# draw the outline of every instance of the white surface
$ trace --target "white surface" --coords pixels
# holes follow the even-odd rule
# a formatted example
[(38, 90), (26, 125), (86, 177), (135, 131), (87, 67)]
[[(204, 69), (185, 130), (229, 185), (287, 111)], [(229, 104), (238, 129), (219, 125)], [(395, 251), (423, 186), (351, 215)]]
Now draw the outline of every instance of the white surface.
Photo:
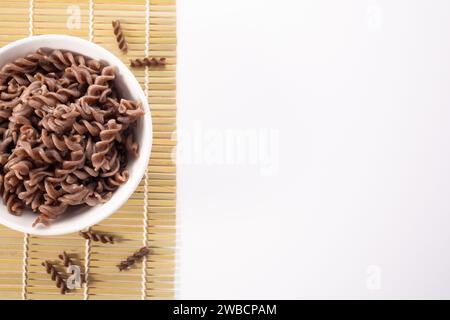
[(124, 98), (142, 101), (145, 112), (144, 119), (138, 121), (135, 132), (136, 140), (139, 144), (139, 157), (135, 159), (130, 158), (128, 169), (130, 173), (129, 180), (115, 191), (107, 203), (93, 207), (84, 206), (74, 209), (70, 209), (48, 227), (42, 226), (31, 227), (37, 215), (29, 210), (25, 211), (22, 216), (14, 216), (9, 213), (4, 203), (0, 200), (0, 223), (13, 229), (31, 234), (42, 235), (59, 235), (78, 231), (96, 224), (118, 210), (128, 199), (138, 186), (145, 172), (152, 147), (152, 125), (150, 111), (146, 97), (139, 83), (127, 66), (122, 63), (120, 59), (100, 46), (80, 38), (62, 35), (40, 35), (19, 40), (0, 48), (0, 67), (8, 63), (35, 51), (39, 48), (48, 48), (66, 50), (83, 54), (91, 58), (103, 61), (117, 68), (115, 83)]
[[(400, 0), (367, 1), (357, 0), (243, 1), (191, 0), (178, 2), (179, 57), (178, 92), (180, 149), (178, 173), (179, 255), (178, 298), (450, 298), (450, 216), (450, 1)], [(248, 148), (266, 145), (269, 157), (247, 158), (247, 164), (233, 165), (231, 160), (220, 162), (234, 145), (223, 141), (221, 135), (239, 133), (236, 129), (274, 133), (270, 144), (262, 133)]]

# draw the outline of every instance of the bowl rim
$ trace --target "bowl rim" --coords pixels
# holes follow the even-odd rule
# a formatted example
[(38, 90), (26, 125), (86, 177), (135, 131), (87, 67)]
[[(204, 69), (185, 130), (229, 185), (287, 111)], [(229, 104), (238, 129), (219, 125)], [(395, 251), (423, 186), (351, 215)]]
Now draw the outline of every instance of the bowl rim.
[[(102, 207), (108, 204), (108, 209), (89, 219), (83, 220), (79, 223), (58, 228), (57, 222), (54, 224), (44, 228), (36, 228), (4, 219), (0, 214), (0, 224), (17, 231), (29, 234), (43, 236), (51, 236), (67, 234), (77, 232), (90, 227), (109, 217), (114, 213), (128, 200), (138, 187), (147, 170), (152, 148), (153, 136), (153, 128), (151, 118), (151, 110), (150, 105), (141, 85), (128, 67), (115, 55), (96, 43), (77, 37), (58, 34), (47, 34), (45, 35), (37, 35), (28, 37), (14, 41), (0, 48), (0, 56), (6, 51), (31, 43), (37, 43), (43, 41), (55, 41), (57, 44), (59, 41), (70, 42), (75, 45), (81, 42), (84, 46), (91, 47), (96, 51), (100, 52), (101, 58), (106, 60), (112, 65), (116, 67), (126, 80), (127, 86), (131, 92), (134, 92), (142, 102), (145, 113), (141, 121), (144, 121), (142, 128), (142, 136), (139, 154), (135, 161), (141, 163), (137, 165), (129, 179), (124, 185), (120, 193), (116, 190), (109, 201), (102, 205)], [(90, 54), (80, 53), (88, 57)], [(81, 214), (88, 214), (88, 210)], [(54, 49), (58, 49), (56, 44)], [(61, 49), (69, 51), (68, 49)]]

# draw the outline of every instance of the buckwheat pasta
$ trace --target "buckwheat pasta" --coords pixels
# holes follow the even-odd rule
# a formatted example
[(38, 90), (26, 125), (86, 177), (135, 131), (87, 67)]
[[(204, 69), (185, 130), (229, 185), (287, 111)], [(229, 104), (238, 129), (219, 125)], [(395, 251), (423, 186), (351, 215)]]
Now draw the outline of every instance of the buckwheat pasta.
[(137, 121), (144, 113), (141, 102), (122, 99), (114, 84), (115, 68), (75, 53), (60, 50), (48, 51), (40, 49), (35, 52), (7, 64), (0, 69), (0, 196), (11, 214), (20, 215), (24, 209), (30, 209), (38, 215), (34, 225), (41, 224), (47, 225), (65, 213), (70, 207), (83, 205), (94, 206), (108, 201), (116, 189), (128, 180), (129, 174), (127, 169), (128, 155), (137, 156), (139, 147), (134, 136), (134, 127)]
[(151, 57), (153, 58), (147, 57), (141, 59), (140, 58), (136, 59), (130, 59), (130, 66), (133, 67), (156, 66), (162, 66), (166, 65), (166, 58), (163, 57), (159, 58)]
[(100, 242), (104, 244), (109, 243), (114, 244), (114, 239), (116, 238), (112, 235), (95, 232), (89, 230), (87, 231), (80, 231), (79, 233), (83, 238), (87, 240), (91, 240), (96, 242)]
[(119, 49), (123, 52), (126, 53), (128, 49), (127, 43), (125, 39), (121, 25), (119, 20), (113, 20), (112, 23), (114, 33), (116, 37), (116, 40), (118, 44)]
[(149, 248), (147, 247), (142, 247), (137, 251), (130, 256), (125, 260), (120, 262), (117, 266), (119, 270), (120, 271), (127, 270), (131, 268), (136, 262), (139, 262), (143, 260), (150, 252)]
[(60, 293), (64, 295), (65, 294), (70, 291), (69, 290), (67, 286), (66, 281), (61, 274), (56, 268), (54, 264), (47, 260), (46, 261), (41, 263), (42, 266), (46, 268), (46, 273), (50, 275), (52, 280), (56, 282), (55, 283), (56, 287), (60, 289)]

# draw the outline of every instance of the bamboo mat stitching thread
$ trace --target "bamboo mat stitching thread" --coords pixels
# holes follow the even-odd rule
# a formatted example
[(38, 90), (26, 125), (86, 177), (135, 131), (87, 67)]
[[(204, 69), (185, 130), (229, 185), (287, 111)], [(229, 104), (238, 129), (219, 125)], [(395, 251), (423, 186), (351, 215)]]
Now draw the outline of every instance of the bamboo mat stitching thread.
[[(28, 271), (27, 265), (28, 267), (28, 257), (29, 241), (29, 237), (30, 237), (28, 233), (24, 233), (23, 244), (23, 263), (22, 286), (22, 299), (25, 300), (27, 299), (27, 291), (28, 279), (27, 275)], [(33, 36), (33, 0), (29, 0), (29, 36)]]
[[(143, 220), (143, 245), (147, 247), (148, 238), (147, 240), (148, 217), (148, 167), (145, 171), (144, 192), (144, 206), (143, 211), (144, 215)], [(145, 41), (145, 48), (144, 55), (147, 56), (149, 52), (149, 44), (150, 12), (150, 0), (146, 0), (146, 27), (145, 34), (146, 38)], [(142, 265), (142, 300), (146, 300), (147, 284), (147, 264), (148, 258), (145, 256)], [(148, 91), (149, 87), (148, 80), (149, 82), (148, 71), (148, 66), (146, 66), (144, 76), (145, 80), (145, 95), (148, 102)]]
[(29, 3), (29, 35), (32, 36), (33, 34), (33, 14), (34, 0), (30, 0)]
[(27, 295), (27, 274), (28, 254), (29, 238), (29, 234), (25, 232), (23, 242), (23, 266), (22, 271), (23, 269), (22, 278), (22, 299), (26, 301)]

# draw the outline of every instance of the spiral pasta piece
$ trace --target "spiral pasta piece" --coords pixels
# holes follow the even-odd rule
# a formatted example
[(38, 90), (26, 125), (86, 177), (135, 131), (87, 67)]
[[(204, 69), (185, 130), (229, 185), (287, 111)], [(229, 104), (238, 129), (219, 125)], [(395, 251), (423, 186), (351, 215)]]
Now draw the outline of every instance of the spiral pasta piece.
[(112, 23), (113, 29), (114, 35), (115, 33), (117, 43), (120, 50), (125, 53), (128, 51), (128, 47), (122, 28), (119, 20), (113, 20)]
[(39, 63), (44, 57), (40, 52), (35, 52), (26, 56), (22, 58), (16, 59), (14, 62), (8, 63), (0, 69), (0, 84), (5, 83), (9, 78), (15, 74), (26, 74), (34, 72), (36, 70)]
[(147, 247), (143, 247), (137, 251), (130, 256), (125, 260), (120, 262), (117, 266), (119, 270), (120, 271), (127, 270), (129, 269), (136, 263), (143, 260), (150, 252), (149, 248)]
[(113, 140), (119, 139), (118, 133), (122, 130), (122, 125), (118, 124), (113, 118), (107, 124), (107, 128), (106, 128), (100, 132), (100, 140), (95, 145), (95, 151), (91, 159), (94, 169), (98, 171), (105, 163), (105, 155), (110, 149), (113, 144)]
[(79, 233), (83, 238), (87, 240), (91, 240), (97, 242), (102, 242), (103, 244), (108, 243), (114, 244), (114, 239), (115, 237), (112, 235), (105, 234), (91, 231), (80, 231)]
[(142, 67), (149, 66), (147, 67), (156, 66), (165, 66), (166, 64), (166, 58), (162, 57), (158, 58), (152, 57), (146, 57), (144, 58), (130, 59), (130, 66), (133, 67)]
[(46, 269), (46, 273), (50, 275), (53, 282), (55, 280), (55, 284), (58, 289), (60, 289), (60, 293), (64, 295), (66, 293), (69, 291), (65, 280), (63, 277), (56, 268), (54, 264), (47, 260), (41, 264)]
[(55, 92), (46, 92), (39, 95), (34, 95), (27, 101), (29, 106), (35, 109), (42, 109), (46, 112), (51, 113), (55, 107), (59, 104), (67, 104), (69, 100), (73, 100), (79, 97), (81, 93), (76, 87), (72, 86), (71, 88), (63, 88), (59, 89)]
[(24, 208), (24, 203), (18, 198), (17, 194), (13, 192), (9, 192), (5, 190), (4, 189), (2, 197), (5, 204), (9, 212), (14, 215), (20, 215), (22, 212)]

